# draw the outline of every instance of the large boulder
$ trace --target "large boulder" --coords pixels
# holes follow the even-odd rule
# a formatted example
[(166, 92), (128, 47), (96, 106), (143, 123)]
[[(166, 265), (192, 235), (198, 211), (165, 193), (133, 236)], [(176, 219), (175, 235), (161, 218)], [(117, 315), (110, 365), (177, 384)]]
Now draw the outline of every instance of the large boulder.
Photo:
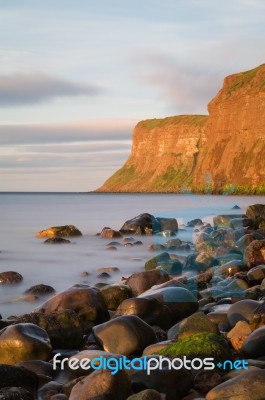
[(247, 338), (244, 343), (242, 349), (243, 353), (249, 358), (255, 358), (265, 356), (265, 326), (261, 326), (261, 327), (252, 332)]
[(131, 297), (131, 290), (129, 286), (127, 285), (110, 284), (112, 285), (107, 285), (102, 287), (100, 290), (103, 296), (108, 309), (112, 310), (116, 310), (123, 301)]
[(43, 312), (45, 314), (50, 314), (69, 309), (75, 311), (83, 323), (85, 324), (89, 322), (99, 323), (107, 321), (109, 318), (108, 310), (103, 297), (99, 289), (85, 285), (77, 284), (62, 292), (54, 296), (35, 310), (35, 311), (39, 312)]
[(253, 219), (257, 228), (264, 228), (265, 226), (265, 205), (263, 204), (256, 204), (254, 205), (248, 206), (246, 212), (247, 217)]
[(37, 359), (47, 361), (50, 357), (52, 348), (51, 343), (46, 331), (33, 324), (27, 323), (22, 323), (20, 324), (12, 325), (5, 328), (0, 331), (0, 363), (13, 365), (21, 361)]
[(69, 237), (82, 236), (82, 235), (81, 231), (77, 229), (74, 225), (66, 225), (64, 226), (56, 226), (40, 231), (36, 234), (36, 237), (40, 238), (49, 237), (47, 238), (62, 237)]
[(168, 253), (167, 252), (163, 252), (148, 260), (145, 264), (145, 270), (152, 270), (157, 268), (160, 264), (165, 263), (171, 262), (171, 259)]
[(121, 354), (129, 356), (129, 355), (138, 354), (142, 352), (144, 348), (151, 344), (156, 342), (156, 337), (152, 328), (138, 317), (134, 315), (124, 316), (118, 317), (112, 320), (96, 326), (93, 328), (93, 332), (97, 340), (105, 351)]
[(248, 246), (246, 250), (246, 259), (248, 267), (252, 267), (257, 266), (261, 264), (265, 264), (265, 239), (263, 240), (255, 240), (251, 242)]
[(133, 296), (137, 296), (152, 287), (152, 286), (160, 284), (169, 281), (170, 277), (167, 273), (161, 270), (149, 270), (151, 271), (147, 271), (136, 273), (135, 273), (129, 277), (126, 281), (127, 284), (131, 287)]
[(176, 219), (172, 218), (157, 218), (152, 215), (147, 213), (144, 213), (139, 215), (134, 218), (129, 220), (124, 223), (120, 230), (120, 232), (127, 234), (128, 233), (138, 235), (151, 235), (159, 232), (162, 230), (167, 230), (178, 231), (178, 224)]
[(213, 333), (218, 334), (218, 330), (216, 324), (213, 323), (206, 315), (201, 312), (197, 312), (190, 316), (179, 323), (180, 325), (179, 327), (178, 338), (181, 339), (196, 333)]
[(100, 370), (92, 373), (92, 374), (78, 382), (73, 388), (70, 395), (69, 400), (126, 400), (130, 396), (131, 392), (131, 387), (129, 378), (126, 372), (123, 370), (118, 371), (116, 374), (111, 374), (111, 370)]
[(234, 327), (238, 321), (245, 321), (249, 323), (253, 317), (255, 311), (259, 305), (259, 302), (254, 300), (248, 299), (244, 299), (232, 304), (228, 311), (227, 315), (229, 323), (231, 327)]
[(12, 387), (16, 386), (18, 387), (22, 387), (32, 393), (36, 392), (38, 386), (38, 382), (37, 375), (33, 372), (21, 367), (17, 366), (10, 365), (4, 364), (0, 364), (0, 388)]

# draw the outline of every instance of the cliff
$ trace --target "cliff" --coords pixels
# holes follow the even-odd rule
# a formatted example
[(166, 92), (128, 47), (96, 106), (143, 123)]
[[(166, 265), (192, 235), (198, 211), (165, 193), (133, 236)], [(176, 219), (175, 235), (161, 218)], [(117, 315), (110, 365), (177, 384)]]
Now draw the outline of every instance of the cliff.
[(264, 160), (265, 148), (265, 63), (255, 69), (226, 77), (222, 88), (217, 95), (208, 105), (209, 116), (187, 115), (142, 121), (137, 124), (134, 130), (131, 154), (124, 166), (108, 179), (98, 191), (115, 192), (181, 192), (189, 190), (197, 192), (265, 193), (265, 164)]

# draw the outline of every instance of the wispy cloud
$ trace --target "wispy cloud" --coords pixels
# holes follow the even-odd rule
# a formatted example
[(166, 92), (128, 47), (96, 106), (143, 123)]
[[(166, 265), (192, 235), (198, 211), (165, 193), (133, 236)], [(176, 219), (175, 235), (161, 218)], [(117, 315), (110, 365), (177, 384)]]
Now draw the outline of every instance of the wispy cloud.
[(93, 84), (81, 83), (73, 82), (69, 80), (59, 78), (42, 73), (36, 72), (34, 73), (18, 73), (10, 75), (0, 75), (0, 106), (4, 107), (13, 106), (18, 106), (31, 105), (48, 101), (60, 97), (87, 96), (94, 96), (98, 95), (102, 92), (101, 88)]

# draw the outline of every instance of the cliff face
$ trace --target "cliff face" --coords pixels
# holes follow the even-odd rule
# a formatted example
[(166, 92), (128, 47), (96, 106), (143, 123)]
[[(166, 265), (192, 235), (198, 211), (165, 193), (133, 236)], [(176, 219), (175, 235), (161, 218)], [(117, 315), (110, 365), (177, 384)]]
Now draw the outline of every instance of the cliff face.
[(265, 64), (252, 70), (225, 78), (223, 87), (212, 101), (208, 105), (209, 117), (192, 115), (142, 121), (135, 127), (131, 154), (125, 165), (106, 181), (98, 191), (119, 192), (179, 192), (189, 190), (196, 192), (212, 191), (218, 193), (223, 191), (254, 193), (265, 192)]

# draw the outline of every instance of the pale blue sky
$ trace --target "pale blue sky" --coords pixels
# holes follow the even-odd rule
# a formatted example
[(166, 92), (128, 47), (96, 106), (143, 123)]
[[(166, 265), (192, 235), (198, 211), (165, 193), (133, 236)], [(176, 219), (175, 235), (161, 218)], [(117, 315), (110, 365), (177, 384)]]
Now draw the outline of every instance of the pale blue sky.
[(265, 62), (265, 0), (133, 0), (45, 0), (0, 0), (0, 170), (0, 191), (81, 191), (92, 190), (99, 186), (124, 163), (129, 154), (133, 127), (138, 120), (188, 113), (207, 113), (207, 104), (220, 88), (226, 75), (255, 67)]

